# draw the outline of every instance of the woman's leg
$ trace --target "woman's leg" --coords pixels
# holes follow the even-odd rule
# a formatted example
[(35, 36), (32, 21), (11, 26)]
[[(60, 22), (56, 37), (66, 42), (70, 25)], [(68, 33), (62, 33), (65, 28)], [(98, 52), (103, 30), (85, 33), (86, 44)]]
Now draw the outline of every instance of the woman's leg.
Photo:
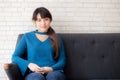
[(46, 80), (66, 80), (64, 73), (63, 73), (56, 71), (52, 71), (54, 72), (49, 72), (46, 76)]
[(25, 78), (25, 80), (45, 80), (45, 77), (40, 73), (35, 72), (33, 73), (28, 74)]

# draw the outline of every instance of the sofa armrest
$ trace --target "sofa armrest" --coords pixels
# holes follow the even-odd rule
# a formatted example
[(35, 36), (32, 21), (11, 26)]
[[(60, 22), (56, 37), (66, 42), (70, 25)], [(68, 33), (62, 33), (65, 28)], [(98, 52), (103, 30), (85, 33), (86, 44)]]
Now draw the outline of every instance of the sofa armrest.
[(23, 80), (23, 77), (17, 65), (13, 63), (5, 63), (4, 65), (4, 69), (9, 79), (10, 80)]

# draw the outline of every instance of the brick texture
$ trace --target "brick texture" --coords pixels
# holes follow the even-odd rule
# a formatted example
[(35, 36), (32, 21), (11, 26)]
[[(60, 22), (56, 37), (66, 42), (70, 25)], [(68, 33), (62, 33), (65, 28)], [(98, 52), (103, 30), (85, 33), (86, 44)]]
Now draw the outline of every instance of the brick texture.
[(54, 28), (57, 33), (119, 33), (120, 31), (120, 0), (0, 0), (0, 69), (1, 67), (0, 74), (0, 79), (3, 80), (8, 80), (8, 79), (3, 69), (3, 64), (11, 62), (11, 55), (13, 54), (15, 46), (16, 41), (18, 34), (27, 32), (36, 29), (31, 19), (33, 11), (38, 7), (43, 6), (49, 9), (53, 16), (53, 21), (51, 26)]

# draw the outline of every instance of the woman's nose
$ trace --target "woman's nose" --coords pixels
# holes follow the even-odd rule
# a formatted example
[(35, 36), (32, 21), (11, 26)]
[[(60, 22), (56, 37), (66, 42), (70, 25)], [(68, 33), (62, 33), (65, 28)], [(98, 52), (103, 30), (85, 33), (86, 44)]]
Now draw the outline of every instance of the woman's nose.
[(43, 21), (42, 19), (41, 24), (43, 24), (44, 26), (45, 23), (44, 19)]

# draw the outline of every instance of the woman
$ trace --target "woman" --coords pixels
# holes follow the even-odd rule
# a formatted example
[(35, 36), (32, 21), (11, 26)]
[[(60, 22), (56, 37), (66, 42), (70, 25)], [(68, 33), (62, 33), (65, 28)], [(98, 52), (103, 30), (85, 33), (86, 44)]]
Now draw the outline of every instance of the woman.
[[(48, 9), (47, 9), (43, 7), (39, 7), (34, 11), (32, 19), (34, 22), (37, 29), (37, 30), (29, 32), (24, 34), (21, 39), (17, 45), (17, 46), (12, 57), (12, 62), (16, 63), (19, 67), (23, 76), (25, 76), (25, 80), (65, 80), (65, 77), (63, 69), (65, 65), (65, 61), (66, 59), (64, 50), (64, 46), (62, 41), (60, 37), (58, 37), (50, 25), (52, 20), (52, 16)], [(27, 57), (26, 59), (21, 56), (26, 55), (27, 55)]]

